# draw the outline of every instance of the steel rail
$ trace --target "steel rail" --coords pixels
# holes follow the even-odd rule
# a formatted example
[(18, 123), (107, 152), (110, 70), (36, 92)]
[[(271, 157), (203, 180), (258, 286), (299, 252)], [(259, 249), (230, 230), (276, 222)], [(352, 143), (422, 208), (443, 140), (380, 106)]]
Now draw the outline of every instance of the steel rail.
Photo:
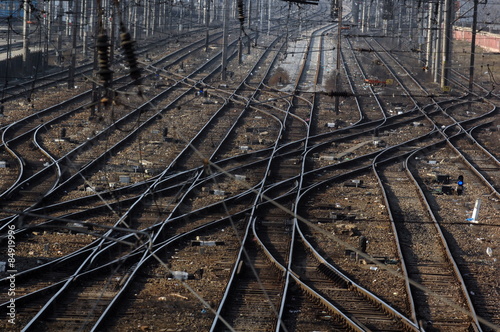
[[(64, 285), (40, 310), (30, 322), (25, 326), (23, 330), (29, 330), (34, 327), (36, 321), (46, 315), (53, 302), (60, 296), (64, 293), (71, 284), (74, 279), (73, 277), (64, 284)], [(148, 190), (140, 196), (132, 205), (130, 209), (122, 216), (119, 219), (115, 224), (115, 227), (123, 223), (127, 216), (138, 207), (140, 202), (149, 192)], [(77, 270), (75, 273), (76, 274), (80, 272), (86, 264), (90, 264), (94, 259), (96, 254), (98, 254), (100, 245), (96, 246), (89, 256), (85, 259), (82, 265)], [(193, 72), (193, 75), (201, 70), (210, 64), (214, 62), (217, 57), (217, 55)], [(163, 176), (159, 176), (157, 180), (153, 182), (153, 184), (148, 188), (154, 188), (154, 186), (159, 180)], [(112, 231), (108, 231), (104, 236), (108, 237), (112, 235)], [(216, 68), (210, 73), (213, 74), (218, 69)], [(161, 233), (161, 229), (164, 224), (162, 224), (158, 233), (157, 234)], [(167, 169), (162, 174), (162, 175), (166, 174)], [(156, 236), (153, 238), (156, 239)]]
[(432, 208), (427, 200), (422, 188), (422, 184), (417, 181), (414, 175), (415, 172), (412, 160), (415, 155), (422, 152), (420, 149), (415, 151), (410, 155), (409, 155), (405, 161), (405, 171), (412, 180), (417, 188), (421, 197), (421, 201), (425, 202), (426, 208), (432, 219), (434, 225), (440, 235), (440, 240), (441, 240), (445, 251), (454, 271), (456, 278), (458, 278), (463, 294), (466, 298), (468, 310), (467, 314), (470, 316), (474, 323), (474, 331), (482, 331), (477, 315), (466, 285), (464, 279), (452, 252), (441, 227), (435, 216)]
[[(256, 196), (256, 201), (252, 209), (251, 218), (251, 223), (252, 231), (250, 234), (249, 228), (245, 233), (245, 237), (241, 240), (242, 245), (238, 254), (238, 261), (240, 261), (244, 254), (244, 244), (248, 239), (251, 233), (258, 240), (258, 243), (268, 258), (279, 268), (285, 269), (271, 255), (266, 247), (261, 241), (255, 228), (256, 213), (257, 207), (257, 203), (262, 200), (262, 198), (265, 192), (266, 179), (268, 179), (270, 174), (272, 161), (274, 157), (279, 149), (279, 142), (284, 132), (286, 120), (292, 106), (290, 103), (289, 106), (281, 123), (281, 128), (274, 146), (273, 151), (269, 159), (264, 178)], [(233, 286), (237, 270), (236, 263), (232, 271), (231, 277), (225, 291), (218, 308), (210, 331), (214, 331), (217, 327), (221, 318), (221, 313), (227, 302), (230, 292)], [(282, 318), (278, 315), (277, 319), (278, 321)], [(294, 85), (297, 86), (297, 81)]]

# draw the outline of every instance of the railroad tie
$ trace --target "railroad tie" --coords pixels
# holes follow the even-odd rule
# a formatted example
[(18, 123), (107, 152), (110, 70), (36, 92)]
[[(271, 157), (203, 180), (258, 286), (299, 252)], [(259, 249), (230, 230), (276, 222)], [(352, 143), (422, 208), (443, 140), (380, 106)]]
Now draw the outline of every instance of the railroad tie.
[(323, 263), (321, 263), (317, 266), (317, 270), (322, 273), (334, 282), (341, 287), (346, 288), (348, 286), (347, 282), (343, 279), (337, 274), (329, 267)]

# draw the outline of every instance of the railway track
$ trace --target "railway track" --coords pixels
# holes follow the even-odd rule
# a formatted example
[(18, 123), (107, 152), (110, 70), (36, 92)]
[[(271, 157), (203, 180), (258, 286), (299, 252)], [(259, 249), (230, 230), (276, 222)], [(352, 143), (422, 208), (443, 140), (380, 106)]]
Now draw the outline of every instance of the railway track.
[[(412, 184), (410, 179), (406, 179), (401, 170), (401, 164), (379, 167), (377, 171), (388, 198), (388, 204), (391, 208), (391, 215), (397, 231), (408, 273), (408, 277), (436, 296), (433, 301), (427, 297), (427, 291), (415, 290), (413, 296), (417, 310), (417, 319), (421, 320), (431, 328), (441, 329), (447, 326), (453, 326), (457, 323), (456, 328), (461, 330), (466, 329), (475, 322), (468, 321), (469, 317), (461, 313), (457, 312), (455, 308), (450, 308), (439, 301), (440, 297), (450, 298), (450, 302), (459, 303), (467, 303), (460, 279), (457, 279), (449, 256), (444, 254), (449, 251), (446, 244), (442, 245), (443, 237), (436, 229), (434, 217), (429, 214), (429, 209), (424, 205), (420, 206), (414, 203), (421, 201), (420, 193), (408, 190)], [(465, 311), (471, 308), (462, 307)], [(428, 255), (431, 251), (434, 255)]]

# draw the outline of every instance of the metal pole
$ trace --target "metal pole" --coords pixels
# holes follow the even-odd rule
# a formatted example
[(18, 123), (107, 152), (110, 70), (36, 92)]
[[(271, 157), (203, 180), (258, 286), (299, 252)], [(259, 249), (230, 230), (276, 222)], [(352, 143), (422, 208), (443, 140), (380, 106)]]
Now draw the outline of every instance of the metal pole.
[(23, 59), (23, 70), (26, 74), (28, 72), (28, 68), (29, 66), (28, 62), (29, 50), (29, 27), (28, 23), (29, 17), (29, 10), (30, 6), (29, 5), (28, 0), (24, 0), (23, 5), (23, 51), (22, 55)]
[(151, 33), (151, 1), (146, 1), (144, 8), (144, 13), (143, 18), (144, 22), (143, 25), (146, 31), (146, 38), (150, 37)]
[(477, 12), (478, 0), (474, 0), (473, 17), (472, 28), (471, 49), (470, 59), (469, 78), (469, 94), (472, 95), (474, 82), (474, 74), (475, 54), (475, 49), (476, 49), (475, 45), (476, 41), (477, 25)]
[(74, 89), (75, 85), (74, 75), (75, 73), (76, 62), (77, 44), (78, 24), (79, 26), (78, 19), (78, 13), (80, 9), (80, 0), (76, 0), (73, 7), (73, 15), (72, 38), (71, 61), (69, 69), (68, 84), (68, 89)]
[(161, 1), (160, 4), (160, 5), (159, 26), (162, 33), (166, 31), (165, 30), (167, 23), (166, 16), (167, 18), (167, 4), (165, 1)]
[(88, 39), (89, 19), (88, 11), (88, 7), (89, 5), (87, 1), (83, 1), (83, 9), (82, 11), (83, 15), (81, 20), (83, 25), (83, 34), (82, 51), (82, 55), (86, 58), (88, 53), (87, 49)]
[[(252, 2), (254, 1), (248, 1), (248, 5), (247, 24), (248, 30), (250, 33), (252, 21)], [(247, 54), (250, 54), (251, 52), (251, 39), (250, 35), (247, 35)]]
[(243, 63), (242, 56), (243, 50), (242, 37), (242, 33), (241, 28), (239, 32), (238, 47), (238, 64), (242, 65), (241, 64)]
[(170, 0), (168, 4), (168, 25), (169, 33), (171, 33), (172, 27), (173, 7), (172, 9), (173, 4), (172, 0)]
[(191, 30), (194, 22), (193, 23), (195, 9), (195, 5), (194, 0), (190, 0), (189, 3), (189, 13), (190, 11), (189, 18), (189, 22), (188, 29)]
[(267, 7), (268, 5), (268, 22), (267, 33), (268, 37), (270, 35), (271, 23), (271, 0), (268, 0)]
[[(110, 12), (111, 22), (110, 38), (109, 39), (110, 44), (109, 48), (110, 52), (109, 55), (109, 59), (114, 60), (115, 48), (117, 31), (117, 25), (116, 27), (117, 21), (122, 18), (118, 18), (117, 11), (118, 10), (114, 7), (113, 6)], [(119, 42), (118, 45), (120, 45)]]
[(160, 5), (157, 0), (154, 0), (153, 7), (153, 18), (152, 31), (152, 35), (153, 35), (158, 31), (160, 31), (159, 26), (159, 25)]
[[(341, 43), (342, 21), (342, 0), (338, 0), (338, 32), (337, 41), (336, 68), (335, 87), (335, 91), (338, 92), (340, 91), (340, 80), (341, 58)], [(339, 114), (339, 98), (338, 93), (335, 97), (335, 114)]]
[(418, 35), (418, 43), (419, 53), (418, 51), (419, 62), (424, 62), (424, 60), (423, 55), (424, 57), (423, 51), (425, 39), (424, 38), (424, 30), (425, 18), (424, 20), (425, 14), (425, 10), (423, 5), (420, 5), (417, 10), (417, 17), (419, 17), (419, 22), (417, 27)]
[(228, 54), (227, 56), (228, 34), (229, 8), (228, 3), (229, 5), (229, 0), (224, 0), (223, 13), (223, 38), (222, 59), (222, 66), (221, 73), (222, 71), (221, 78), (224, 82), (225, 81), (227, 77), (227, 60)]
[(442, 57), (441, 80), (441, 88), (445, 90), (449, 83), (449, 74), (451, 62), (451, 47), (450, 43), (452, 36), (451, 30), (452, 22), (451, 16), (452, 14), (452, 0), (445, 0), (444, 13), (444, 28), (442, 36)]
[(219, 4), (220, 0), (213, 0), (214, 4), (213, 9), (213, 17), (212, 21), (218, 21), (220, 17), (219, 18), (220, 12), (220, 6)]
[(46, 33), (44, 39), (44, 45), (42, 53), (43, 61), (42, 65), (45, 72), (48, 66), (49, 50), (50, 39), (51, 29), (51, 4), (49, 3), (45, 3), (44, 5), (45, 15), (43, 20), (46, 27)]
[[(439, 74), (441, 66), (440, 58), (441, 52), (442, 39), (442, 35), (441, 31), (436, 31), (435, 45), (434, 70), (434, 82), (439, 82)], [(442, 2), (438, 2), (438, 9), (437, 22), (442, 22), (443, 10)], [(442, 27), (441, 24), (440, 27)]]
[(259, 31), (260, 33), (263, 29), (264, 12), (264, 0), (259, 0), (260, 4), (260, 18), (259, 27)]
[[(54, 11), (54, 6), (52, 2), (48, 2), (46, 8), (47, 8), (47, 12), (44, 21), (47, 27), (47, 50), (48, 52), (48, 45), (51, 44), (51, 37), (53, 28), (52, 24), (53, 24), (52, 16)], [(47, 57), (48, 57), (48, 53), (47, 52)]]
[[(372, 20), (372, 2), (370, 1), (367, 5), (367, 28), (369, 32), (372, 25), (373, 27)], [(340, 17), (340, 14), (339, 15)]]
[(432, 50), (433, 29), (435, 28), (433, 16), (434, 11), (433, 10), (433, 3), (429, 2), (428, 20), (427, 27), (428, 28), (427, 33), (426, 55), (426, 61), (425, 65), (427, 70), (432, 67)]
[(183, 27), (182, 28), (182, 23), (184, 20), (184, 3), (183, 5), (181, 1), (181, 12), (179, 16), (179, 31), (182, 31)]
[(134, 4), (133, 11), (134, 15), (133, 22), (134, 22), (133, 29), (133, 36), (134, 40), (137, 40), (138, 34), (138, 5), (136, 4)]
[(205, 51), (208, 52), (209, 48), (209, 35), (210, 17), (210, 4), (211, 0), (205, 0), (205, 21), (206, 27), (205, 46)]
[[(413, 10), (414, 12), (413, 2), (407, 10), (407, 17), (406, 21), (408, 22), (409, 26), (409, 38), (411, 42), (413, 42), (414, 34), (413, 30), (414, 26), (414, 15)], [(418, 18), (417, 19), (418, 21)], [(418, 44), (418, 41), (417, 42)]]
[(202, 6), (202, 0), (198, 0), (196, 1), (196, 5), (197, 11), (196, 9), (197, 15), (197, 23), (199, 26), (202, 22), (202, 18), (204, 17), (204, 6)]
[(253, 1), (248, 1), (248, 8), (247, 21), (247, 25), (249, 30), (251, 29), (252, 17), (252, 5)]
[(367, 5), (365, 1), (364, 0), (360, 0), (362, 1), (362, 19), (361, 28), (361, 32), (366, 32), (367, 22), (367, 12), (366, 14), (367, 9)]
[[(8, 26), (7, 33), (7, 60), (11, 59), (12, 55), (11, 42), (12, 42), (11, 37), (11, 32), (12, 28), (11, 21), (9, 21), (13, 18), (9, 17), (7, 19)], [(5, 88), (8, 84), (9, 76), (9, 68), (10, 70), (9, 62), (6, 63), (5, 80)], [(0, 104), (2, 107), (3, 105), (3, 100)]]
[(403, 13), (403, 4), (401, 3), (399, 3), (399, 9), (398, 26), (398, 48), (402, 47), (401, 46), (402, 31)]

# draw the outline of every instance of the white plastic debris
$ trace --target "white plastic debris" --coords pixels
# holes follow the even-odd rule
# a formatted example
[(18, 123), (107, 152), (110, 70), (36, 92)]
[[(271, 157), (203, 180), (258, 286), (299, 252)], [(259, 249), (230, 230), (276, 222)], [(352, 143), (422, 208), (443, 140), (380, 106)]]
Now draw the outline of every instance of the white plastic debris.
[(171, 276), (172, 274), (172, 279), (179, 280), (187, 280), (188, 278), (188, 273), (183, 271), (172, 271)]

